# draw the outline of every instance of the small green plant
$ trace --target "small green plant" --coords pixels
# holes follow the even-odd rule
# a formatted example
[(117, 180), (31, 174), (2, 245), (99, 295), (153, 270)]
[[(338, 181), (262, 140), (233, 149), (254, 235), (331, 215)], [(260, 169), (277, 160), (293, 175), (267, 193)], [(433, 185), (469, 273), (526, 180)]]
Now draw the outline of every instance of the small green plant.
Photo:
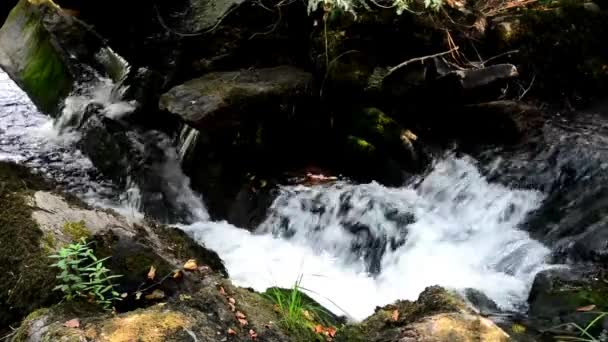
[(316, 333), (319, 329), (329, 326), (330, 315), (326, 310), (303, 293), (301, 285), (302, 279), (301, 274), (291, 289), (270, 288), (266, 293), (270, 300), (275, 303), (277, 309), (283, 318), (279, 323), (285, 330), (304, 341), (325, 341), (325, 337)]
[(111, 280), (122, 276), (118, 275), (110, 275), (109, 270), (104, 266), (104, 262), (109, 258), (97, 259), (85, 238), (81, 238), (79, 242), (71, 244), (59, 250), (57, 254), (50, 255), (49, 257), (58, 261), (50, 266), (60, 269), (60, 273), (57, 277), (61, 282), (53, 289), (63, 292), (65, 300), (70, 301), (78, 299), (85, 299), (96, 303), (109, 310), (113, 307), (113, 303), (120, 300), (120, 296), (118, 292), (114, 291), (114, 286)]
[(562, 342), (569, 341), (594, 342), (600, 342), (607, 341), (608, 339), (604, 330), (598, 337), (594, 337), (589, 331), (597, 324), (602, 321), (602, 319), (608, 315), (608, 312), (599, 312), (597, 316), (590, 322), (584, 328), (575, 323), (569, 323), (565, 324), (576, 328), (580, 332), (579, 336), (557, 336), (556, 340)]

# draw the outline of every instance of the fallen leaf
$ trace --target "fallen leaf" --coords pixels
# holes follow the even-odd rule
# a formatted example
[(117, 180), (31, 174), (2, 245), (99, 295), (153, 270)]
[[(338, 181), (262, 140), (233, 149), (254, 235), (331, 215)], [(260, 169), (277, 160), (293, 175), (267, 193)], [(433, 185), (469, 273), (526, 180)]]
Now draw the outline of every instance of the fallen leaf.
[(79, 319), (76, 318), (71, 320), (66, 321), (63, 325), (64, 326), (68, 328), (79, 328), (80, 326), (80, 324)]
[(236, 304), (236, 300), (232, 297), (229, 297), (228, 299), (229, 303), (234, 304)]
[(230, 303), (228, 303), (229, 306), (232, 312), (235, 312), (236, 310), (236, 306), (234, 304)]
[(182, 272), (181, 270), (177, 270), (173, 273), (172, 278), (174, 279), (178, 279), (182, 277)]
[(249, 330), (249, 335), (251, 338), (253, 340), (257, 339), (258, 336), (256, 332), (252, 329)]
[(179, 297), (180, 301), (187, 301), (192, 299), (192, 296), (184, 294), (180, 294)]
[(245, 319), (246, 317), (242, 312), (238, 311), (236, 313), (236, 317), (238, 318)]
[(140, 300), (141, 296), (142, 296), (142, 292), (138, 291), (138, 293), (137, 291), (135, 295), (136, 299), (136, 300)]
[(188, 271), (195, 271), (199, 268), (195, 259), (190, 259), (184, 264), (183, 268)]
[(230, 328), (227, 330), (228, 335), (236, 335), (237, 333), (236, 331)]
[(326, 328), (327, 335), (330, 337), (334, 338), (337, 332), (337, 329), (334, 327), (330, 327)]
[(121, 294), (120, 297), (123, 298), (123, 299), (128, 297), (128, 293), (125, 292)]
[(314, 333), (317, 334), (322, 334), (325, 330), (323, 326), (321, 325), (315, 325), (314, 328)]
[(237, 319), (239, 323), (241, 326), (245, 326), (248, 325), (248, 321), (244, 319), (239, 318)]
[(586, 312), (594, 310), (596, 307), (596, 305), (595, 304), (591, 304), (589, 305), (580, 307), (576, 309), (576, 311), (581, 312)]
[(151, 266), (149, 271), (147, 275), (147, 278), (150, 280), (154, 280), (156, 276), (156, 268), (153, 266)]
[(225, 296), (226, 294), (226, 293), (223, 287), (220, 286), (219, 290), (220, 294)]
[(394, 310), (392, 313), (391, 317), (393, 321), (398, 321), (399, 317), (399, 312), (398, 310)]
[(146, 299), (149, 300), (157, 300), (165, 298), (165, 294), (162, 290), (158, 289), (157, 289), (152, 292), (152, 293), (145, 296)]
[(302, 310), (302, 312), (305, 318), (309, 320), (313, 320), (312, 316), (308, 310)]

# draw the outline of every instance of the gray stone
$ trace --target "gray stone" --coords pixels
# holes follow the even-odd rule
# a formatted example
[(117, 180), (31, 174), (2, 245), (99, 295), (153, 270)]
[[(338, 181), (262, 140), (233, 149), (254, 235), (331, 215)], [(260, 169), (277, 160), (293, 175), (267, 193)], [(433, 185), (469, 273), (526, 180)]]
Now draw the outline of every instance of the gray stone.
[(273, 68), (245, 70), (229, 72), (217, 72), (208, 74), (175, 87), (161, 97), (160, 102), (160, 108), (180, 116), (185, 121), (197, 128), (219, 125), (232, 125), (240, 123), (245, 115), (255, 108), (267, 109), (271, 106), (275, 106), (290, 101), (294, 98), (308, 95), (311, 91), (313, 78), (311, 74), (289, 66), (280, 66)]

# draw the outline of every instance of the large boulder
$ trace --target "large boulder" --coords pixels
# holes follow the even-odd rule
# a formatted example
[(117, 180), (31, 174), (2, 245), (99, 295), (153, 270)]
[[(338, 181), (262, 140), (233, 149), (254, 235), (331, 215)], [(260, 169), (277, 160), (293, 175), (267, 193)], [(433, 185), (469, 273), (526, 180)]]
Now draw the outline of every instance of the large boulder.
[(76, 84), (83, 84), (96, 81), (99, 76), (110, 78), (117, 82), (125, 76), (128, 71), (128, 67), (125, 61), (119, 57), (107, 46), (102, 38), (86, 24), (51, 1), (37, 1), (21, 0), (13, 10), (0, 30), (0, 66), (29, 96), (41, 111), (54, 115), (58, 113), (63, 104), (63, 99), (73, 90), (80, 91)]
[(28, 94), (33, 101), (43, 112), (54, 112), (64, 97), (72, 90), (72, 77), (63, 54), (51, 40), (51, 34), (41, 21), (46, 13), (52, 13), (52, 15), (60, 15), (57, 9), (47, 4), (35, 5), (26, 0), (22, 0), (12, 11), (4, 25), (0, 30), (0, 65)]
[(271, 111), (278, 106), (286, 104), (292, 104), (299, 98), (305, 97), (311, 93), (312, 87), (312, 75), (308, 73), (289, 66), (281, 66), (273, 68), (244, 70), (231, 72), (218, 72), (208, 74), (200, 78), (189, 81), (172, 89), (160, 98), (160, 108), (180, 116), (185, 121), (197, 128), (203, 129), (207, 127), (233, 125), (244, 122), (244, 117), (252, 115), (250, 111), (257, 110)]

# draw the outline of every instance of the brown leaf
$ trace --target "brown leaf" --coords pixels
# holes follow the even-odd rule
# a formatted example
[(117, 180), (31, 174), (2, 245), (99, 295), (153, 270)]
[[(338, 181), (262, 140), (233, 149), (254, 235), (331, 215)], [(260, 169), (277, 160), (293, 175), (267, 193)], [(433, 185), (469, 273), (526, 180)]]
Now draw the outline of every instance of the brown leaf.
[(398, 321), (399, 317), (399, 312), (398, 310), (394, 310), (392, 313), (391, 317), (392, 321)]
[(181, 270), (178, 270), (174, 271), (174, 272), (172, 276), (173, 279), (178, 279), (182, 277), (183, 275)]
[(147, 278), (150, 280), (154, 280), (156, 276), (156, 268), (153, 266), (151, 266), (149, 271), (147, 275)]
[(237, 318), (241, 319), (245, 319), (246, 317), (242, 312), (238, 311), (237, 311), (235, 315), (236, 315)]
[(232, 336), (237, 334), (237, 332), (231, 328), (230, 327), (227, 331), (227, 334)]
[(334, 338), (337, 332), (337, 329), (334, 327), (328, 327), (327, 329), (326, 327), (326, 332), (329, 337)]
[(183, 268), (188, 271), (195, 271), (198, 269), (198, 265), (195, 259), (190, 259), (184, 264)]
[(227, 295), (223, 287), (220, 286), (219, 290), (220, 294), (225, 296)]
[(586, 312), (594, 310), (596, 307), (596, 305), (595, 304), (591, 304), (589, 305), (580, 307), (576, 309), (576, 311), (581, 312)]
[(229, 306), (232, 312), (235, 312), (236, 310), (236, 308), (234, 304), (230, 303), (228, 303)]
[(239, 318), (237, 319), (239, 323), (241, 326), (245, 326), (248, 325), (248, 321), (245, 319)]
[(69, 320), (65, 322), (64, 322), (63, 326), (67, 327), (68, 328), (79, 328), (80, 326), (80, 324), (79, 319), (75, 318), (76, 319)]
[(258, 336), (256, 332), (252, 329), (249, 330), (249, 335), (251, 338), (253, 340), (257, 339)]
[(314, 328), (314, 333), (317, 334), (322, 334), (325, 330), (325, 328), (321, 325), (315, 325)]
[(150, 300), (157, 300), (165, 298), (165, 294), (162, 290), (158, 289), (157, 289), (152, 292), (152, 293), (145, 296), (145, 299)]
[(228, 299), (229, 303), (234, 304), (236, 304), (236, 300), (232, 297), (229, 297)]

